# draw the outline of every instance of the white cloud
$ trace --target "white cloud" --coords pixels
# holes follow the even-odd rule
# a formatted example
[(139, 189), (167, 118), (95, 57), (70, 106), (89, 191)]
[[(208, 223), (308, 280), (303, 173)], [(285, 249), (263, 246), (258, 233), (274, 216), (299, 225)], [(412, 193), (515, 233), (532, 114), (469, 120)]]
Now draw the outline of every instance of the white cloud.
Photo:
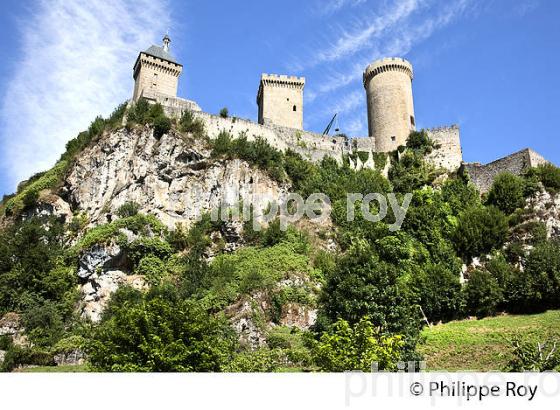
[(411, 15), (419, 7), (422, 2), (421, 0), (403, 0), (396, 2), (373, 18), (367, 18), (360, 22), (355, 29), (349, 32), (345, 31), (337, 35), (337, 41), (326, 49), (319, 52), (312, 60), (313, 64), (319, 64), (323, 62), (334, 61), (355, 53), (372, 45), (372, 42), (386, 31)]
[(410, 15), (399, 23), (379, 34), (375, 45), (369, 44), (364, 52), (358, 57), (358, 49), (346, 50), (353, 55), (353, 63), (345, 65), (341, 68), (332, 70), (316, 88), (309, 90), (315, 99), (321, 95), (334, 92), (354, 82), (361, 80), (363, 71), (368, 64), (381, 57), (396, 56), (406, 56), (414, 46), (429, 38), (434, 32), (448, 25), (466, 11), (472, 0), (455, 0), (449, 2), (445, 5), (437, 4), (435, 10), (430, 10), (429, 14), (423, 18), (413, 19)]
[(514, 8), (514, 12), (520, 17), (523, 17), (537, 9), (540, 5), (538, 0), (527, 0), (519, 2)]
[(321, 14), (328, 14), (333, 13), (345, 7), (350, 6), (354, 7), (364, 3), (368, 0), (332, 0), (324, 1), (326, 0), (321, 0), (319, 4), (320, 4), (319, 9)]
[(166, 0), (114, 0), (110, 2), (101, 0), (80, 1), (76, 0), (40, 0), (34, 12), (20, 24), (22, 53), (12, 77), (5, 80), (8, 84), (1, 106), (0, 114), (3, 164), (6, 169), (8, 179), (13, 186), (20, 180), (36, 172), (51, 167), (64, 149), (65, 143), (88, 125), (99, 114), (108, 115), (117, 105), (130, 97), (133, 88), (132, 67), (138, 52), (156, 42), (171, 24)]

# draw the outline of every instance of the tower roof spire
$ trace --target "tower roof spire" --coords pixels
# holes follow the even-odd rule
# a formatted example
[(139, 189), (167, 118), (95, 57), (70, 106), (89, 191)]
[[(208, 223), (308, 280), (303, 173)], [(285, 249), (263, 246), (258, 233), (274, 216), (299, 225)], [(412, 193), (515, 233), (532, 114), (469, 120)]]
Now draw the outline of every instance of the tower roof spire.
[(165, 52), (169, 52), (171, 40), (168, 34), (166, 34), (163, 38), (163, 49)]

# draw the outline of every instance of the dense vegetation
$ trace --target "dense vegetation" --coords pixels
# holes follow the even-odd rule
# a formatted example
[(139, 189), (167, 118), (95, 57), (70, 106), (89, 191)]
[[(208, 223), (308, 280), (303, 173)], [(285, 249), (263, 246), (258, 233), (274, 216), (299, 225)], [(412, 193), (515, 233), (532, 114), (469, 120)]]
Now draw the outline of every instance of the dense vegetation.
[[(81, 349), (87, 352), (91, 369), (110, 371), (193, 371), (366, 370), (376, 361), (381, 369), (395, 369), (397, 361), (419, 359), (426, 349), (418, 349), (425, 323), (447, 322), (473, 315), (480, 318), (502, 312), (527, 313), (560, 307), (560, 243), (547, 239), (543, 224), (527, 221), (526, 200), (542, 188), (554, 193), (560, 190), (560, 170), (547, 164), (521, 176), (499, 175), (488, 195), (482, 198), (464, 174), (438, 178), (443, 173), (424, 160), (435, 146), (424, 132), (412, 133), (405, 147), (383, 159), (392, 161), (388, 179), (371, 169), (356, 171), (329, 158), (313, 164), (292, 151), (280, 152), (261, 139), (250, 140), (243, 134), (236, 138), (224, 131), (208, 145), (215, 162), (240, 158), (305, 197), (318, 192), (328, 195), (332, 204), (331, 225), (314, 230), (301, 226), (282, 231), (277, 220), (260, 232), (245, 224), (243, 231), (244, 247), (232, 252), (224, 252), (223, 222), (214, 222), (207, 216), (187, 230), (180, 226), (168, 231), (156, 218), (139, 213), (137, 204), (130, 202), (120, 207), (115, 221), (89, 229), (80, 214), (66, 227), (57, 220), (33, 217), (16, 219), (0, 233), (0, 316), (11, 311), (19, 313), (31, 344), (23, 348), (1, 337), (0, 350), (7, 350), (4, 371), (26, 364), (51, 365), (55, 354)], [(151, 287), (145, 292), (122, 286), (114, 295), (99, 324), (88, 323), (76, 313), (79, 304), (77, 267), (79, 255), (98, 244), (118, 244), (127, 255), (127, 273), (142, 275)], [(97, 118), (88, 131), (69, 143), (66, 152), (52, 170), (31, 179), (2, 204), (5, 214), (14, 217), (35, 205), (42, 190), (56, 189), (77, 154), (107, 130), (122, 125), (125, 109), (123, 105), (107, 120)], [(347, 193), (373, 193), (394, 194), (400, 204), (408, 192), (413, 197), (401, 230), (393, 231), (388, 227), (396, 220), (391, 211), (384, 221), (371, 222), (364, 218), (361, 201), (356, 201), (353, 221), (348, 221)], [(160, 107), (141, 100), (127, 111), (127, 128), (149, 124), (157, 139), (175, 127)], [(238, 338), (230, 323), (233, 306), (249, 306), (244, 315), (267, 340), (254, 346)], [(288, 306), (318, 311), (315, 325), (307, 331), (281, 322)], [(188, 111), (175, 125), (176, 132), (204, 138), (204, 124)], [(512, 345), (518, 359), (511, 362), (511, 369), (530, 367), (531, 346), (520, 342)], [(468, 272), (468, 284), (461, 284), (462, 265), (483, 261)], [(327, 240), (337, 243), (337, 252), (325, 251)], [(541, 363), (539, 368), (549, 368), (551, 363)], [(135, 235), (131, 241), (123, 230)]]

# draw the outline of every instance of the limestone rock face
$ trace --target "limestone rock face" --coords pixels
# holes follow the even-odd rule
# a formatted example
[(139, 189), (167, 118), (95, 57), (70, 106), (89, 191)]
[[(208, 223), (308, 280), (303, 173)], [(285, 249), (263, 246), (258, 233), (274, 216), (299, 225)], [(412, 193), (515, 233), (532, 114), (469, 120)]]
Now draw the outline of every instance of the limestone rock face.
[(36, 206), (22, 214), (22, 219), (26, 219), (34, 217), (46, 217), (53, 216), (60, 220), (62, 223), (68, 223), (72, 221), (73, 215), (69, 204), (57, 195), (50, 193), (46, 193), (40, 197)]
[(546, 227), (548, 237), (552, 239), (556, 239), (560, 238), (560, 194), (552, 195), (544, 190), (535, 195), (535, 197), (529, 200), (529, 204), (533, 209), (534, 220), (543, 223)]
[(87, 282), (81, 286), (82, 299), (83, 305), (81, 313), (83, 317), (89, 319), (93, 322), (99, 322), (103, 311), (109, 301), (111, 295), (122, 285), (129, 285), (136, 289), (142, 290), (147, 288), (147, 284), (143, 277), (138, 275), (130, 275), (118, 270), (113, 270), (93, 274), (89, 276)]
[(14, 312), (9, 312), (4, 315), (0, 320), (0, 336), (7, 336), (11, 338), (13, 343), (18, 346), (22, 346), (27, 345), (28, 341), (22, 324), (21, 318), (19, 314)]
[(210, 153), (204, 141), (190, 140), (172, 131), (158, 139), (154, 138), (152, 129), (146, 128), (131, 130), (124, 129), (107, 134), (81, 154), (66, 181), (63, 194), (74, 208), (85, 212), (93, 225), (107, 222), (120, 206), (129, 201), (139, 204), (140, 212), (154, 215), (170, 228), (174, 228), (178, 222), (188, 227), (202, 215), (222, 204), (233, 206), (241, 202), (253, 203), (256, 208), (265, 209), (271, 198), (278, 200), (285, 196), (286, 190), (264, 172), (254, 169), (247, 163), (241, 160), (219, 161), (210, 158)]
[(92, 247), (92, 248), (82, 254), (79, 259), (79, 268), (77, 273), (80, 278), (85, 279), (89, 278), (92, 275), (103, 269), (113, 268), (117, 268), (125, 264), (126, 256), (122, 251), (118, 244), (101, 245), (99, 244)]

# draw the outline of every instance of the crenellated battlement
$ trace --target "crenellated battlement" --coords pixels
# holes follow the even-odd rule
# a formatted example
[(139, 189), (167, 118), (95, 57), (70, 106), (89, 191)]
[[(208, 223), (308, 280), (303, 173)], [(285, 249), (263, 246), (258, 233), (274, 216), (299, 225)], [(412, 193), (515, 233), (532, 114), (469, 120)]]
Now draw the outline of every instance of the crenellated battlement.
[[(258, 123), (233, 117), (224, 118), (203, 112), (196, 102), (177, 97), (178, 80), (184, 67), (170, 54), (169, 37), (165, 35), (162, 46), (152, 46), (139, 54), (133, 69), (135, 85), (132, 103), (143, 97), (152, 104), (160, 103), (168, 116), (179, 119), (185, 111), (191, 111), (204, 121), (207, 134), (212, 140), (225, 130), (234, 136), (245, 135), (250, 139), (261, 137), (277, 149), (283, 150), (290, 149), (313, 161), (319, 161), (326, 156), (334, 158), (340, 163), (348, 158), (353, 169), (376, 168), (374, 163), (382, 155), (395, 151), (406, 144), (410, 132), (416, 130), (412, 84), (414, 76), (412, 64), (405, 59), (397, 57), (380, 59), (367, 66), (363, 73), (369, 132), (367, 137), (330, 136), (303, 130), (303, 118), (305, 77), (265, 73), (261, 75), (256, 99), (258, 107)], [(488, 189), (496, 173), (504, 169), (517, 173), (529, 166), (545, 162), (544, 158), (530, 150), (525, 150), (486, 165), (463, 163), (459, 125), (454, 124), (425, 130), (436, 146), (426, 159), (439, 168), (454, 172), (461, 167), (470, 173), (472, 179), (482, 192)], [(386, 175), (390, 165), (388, 161), (381, 171)]]
[(290, 76), (286, 75), (269, 74), (263, 73), (261, 76), (261, 82), (264, 82), (274, 84), (290, 84), (303, 87), (305, 84), (305, 77)]
[(413, 79), (413, 68), (411, 63), (403, 58), (394, 57), (392, 58), (385, 58), (378, 60), (367, 66), (363, 74), (363, 82), (365, 87), (367, 87), (367, 84), (372, 78), (381, 73), (391, 71), (403, 72), (409, 76), (412, 81)]
[(270, 74), (264, 73), (261, 77), (256, 99), (259, 110), (258, 120), (260, 124), (264, 124), (268, 122), (283, 126), (299, 129), (303, 129), (303, 92), (305, 84), (305, 77)]

